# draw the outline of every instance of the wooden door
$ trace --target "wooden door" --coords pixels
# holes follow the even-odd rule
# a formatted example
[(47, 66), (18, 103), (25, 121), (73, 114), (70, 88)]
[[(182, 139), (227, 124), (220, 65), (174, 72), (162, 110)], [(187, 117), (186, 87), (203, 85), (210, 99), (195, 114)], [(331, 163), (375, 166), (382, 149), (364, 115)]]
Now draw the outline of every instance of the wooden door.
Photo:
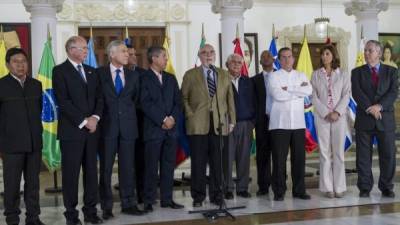
[[(148, 63), (146, 57), (146, 53), (148, 48), (155, 45), (162, 46), (165, 34), (165, 27), (161, 27), (155, 28), (153, 27), (149, 28), (143, 27), (145, 28), (128, 27), (128, 34), (131, 40), (131, 44), (136, 50), (137, 57), (138, 61), (138, 66), (148, 69)], [(94, 41), (95, 54), (99, 67), (108, 63), (108, 57), (106, 53), (106, 48), (109, 42), (116, 40), (125, 40), (125, 27), (97, 27), (92, 29)], [(88, 40), (90, 37), (90, 28), (79, 28), (78, 34), (84, 37)]]

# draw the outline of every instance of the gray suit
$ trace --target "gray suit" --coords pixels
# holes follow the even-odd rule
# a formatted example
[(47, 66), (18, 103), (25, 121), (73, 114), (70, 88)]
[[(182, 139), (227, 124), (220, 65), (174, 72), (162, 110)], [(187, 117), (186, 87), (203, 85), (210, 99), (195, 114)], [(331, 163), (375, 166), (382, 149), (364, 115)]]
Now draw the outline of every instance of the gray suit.
[[(380, 174), (378, 186), (381, 191), (393, 190), (393, 180), (395, 173), (395, 154), (396, 150), (395, 143), (395, 132), (394, 103), (397, 97), (398, 87), (398, 78), (396, 68), (382, 64), (380, 64), (378, 75), (379, 81), (377, 88), (373, 86), (371, 71), (368, 65), (363, 65), (352, 70), (352, 93), (357, 105), (357, 109), (355, 125), (356, 133), (356, 156), (358, 175), (358, 188), (362, 191), (370, 191), (373, 186), (373, 178), (371, 169), (372, 161), (372, 150), (373, 136), (377, 137), (379, 158)], [(381, 113), (383, 118), (377, 121), (373, 116), (366, 113), (366, 109), (375, 104), (380, 104), (382, 107)]]

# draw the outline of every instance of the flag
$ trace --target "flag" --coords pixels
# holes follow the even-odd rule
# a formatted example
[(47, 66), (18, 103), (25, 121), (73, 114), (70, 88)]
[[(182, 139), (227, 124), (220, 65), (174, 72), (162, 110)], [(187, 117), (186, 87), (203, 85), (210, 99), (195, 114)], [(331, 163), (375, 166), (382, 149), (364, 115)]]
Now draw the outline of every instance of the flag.
[[(0, 78), (8, 74), (8, 70), (6, 66), (6, 50), (7, 52), (5, 45), (5, 41), (2, 39), (0, 39)], [(0, 35), (2, 35), (1, 33)]]
[(44, 46), (38, 74), (38, 80), (40, 80), (42, 84), (43, 98), (42, 121), (43, 127), (43, 141), (42, 158), (45, 164), (50, 171), (54, 171), (60, 168), (61, 162), (61, 155), (59, 143), (57, 139), (57, 124), (58, 120), (57, 115), (57, 106), (55, 100), (52, 84), (52, 71), (55, 64), (54, 58), (52, 53), (51, 40), (50, 34)]
[[(244, 55), (240, 44), (239, 29), (237, 24), (236, 31), (236, 37), (233, 41), (234, 47), (234, 53), (240, 55), (244, 59)], [(248, 69), (246, 64), (244, 60), (243, 60), (242, 66), (241, 69), (241, 75), (243, 76), (247, 76), (248, 78), (249, 74)]]
[(175, 71), (173, 66), (172, 59), (170, 56), (171, 55), (169, 49), (169, 38), (166, 36), (164, 40), (163, 46), (166, 52), (168, 58), (167, 65), (165, 71), (167, 72), (175, 75)]
[(365, 44), (365, 39), (362, 37), (361, 37), (359, 49), (357, 53), (357, 56), (355, 66), (357, 67), (361, 66), (365, 64), (364, 52)]
[(353, 97), (350, 97), (349, 103), (347, 108), (348, 114), (347, 112), (348, 120), (346, 126), (347, 126), (345, 132), (345, 138), (344, 151), (345, 151), (349, 150), (352, 144), (352, 137), (351, 128), (351, 124), (354, 124), (355, 120), (356, 113), (356, 109), (357, 105)]
[[(202, 25), (202, 31), (200, 44), (199, 46), (199, 50), (205, 46), (206, 42), (206, 40), (204, 32), (204, 22)], [(194, 67), (197, 67), (197, 65), (199, 58), (197, 52), (196, 54), (196, 58), (195, 62)]]
[[(182, 163), (188, 158), (190, 154), (188, 138), (186, 134), (185, 122), (184, 115), (182, 114), (177, 118), (176, 119), (176, 124), (178, 131), (178, 144), (176, 154), (176, 167), (178, 166)], [(164, 40), (163, 47), (165, 48), (167, 56), (168, 59), (167, 64), (165, 71), (171, 74), (176, 75), (175, 70), (173, 66), (172, 59), (170, 56), (169, 45), (169, 38), (166, 36)]]
[(279, 70), (281, 68), (278, 58), (278, 53), (276, 45), (276, 39), (277, 38), (273, 37), (270, 43), (269, 50), (269, 51), (272, 55), (274, 58), (274, 68), (275, 70)]
[(128, 27), (126, 25), (125, 27), (125, 40), (124, 38), (125, 45), (130, 46), (132, 45), (131, 40), (129, 37)]
[[(317, 139), (316, 130), (314, 122), (313, 107), (309, 96), (304, 98), (305, 119), (306, 127), (306, 144), (305, 148), (307, 152), (313, 152), (317, 147)], [(310, 81), (312, 73), (313, 72), (313, 68), (309, 49), (307, 39), (305, 34), (304, 39), (300, 53), (296, 70), (305, 74)]]
[(84, 64), (90, 65), (92, 67), (96, 68), (98, 67), (96, 58), (94, 50), (94, 44), (93, 39), (92, 28), (90, 28), (90, 38), (88, 42), (88, 53), (86, 59), (84, 60)]

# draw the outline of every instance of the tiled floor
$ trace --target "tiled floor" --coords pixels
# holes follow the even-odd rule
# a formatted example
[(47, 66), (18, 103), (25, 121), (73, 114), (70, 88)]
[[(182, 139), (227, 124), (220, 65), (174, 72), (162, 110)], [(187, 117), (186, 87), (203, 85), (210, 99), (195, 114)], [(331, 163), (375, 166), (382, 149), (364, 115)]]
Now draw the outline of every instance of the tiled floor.
[[(309, 201), (293, 199), (290, 192), (286, 194), (285, 201), (281, 202), (271, 201), (272, 196), (254, 197), (257, 189), (254, 161), (252, 162), (251, 173), (253, 180), (249, 188), (253, 195), (250, 199), (237, 198), (226, 202), (228, 207), (246, 205), (245, 209), (230, 211), (238, 218), (235, 222), (224, 217), (212, 222), (218, 224), (246, 225), (259, 224), (291, 224), (295, 225), (324, 224), (359, 224), (363, 225), (382, 224), (400, 224), (400, 187), (399, 176), (396, 177), (395, 191), (397, 195), (394, 199), (382, 198), (378, 189), (374, 187), (370, 198), (359, 199), (357, 189), (354, 185), (356, 180), (356, 174), (347, 174), (348, 191), (345, 197), (340, 199), (327, 199), (317, 190), (318, 180), (316, 173), (318, 166), (317, 154), (308, 155), (306, 171), (311, 173), (312, 177), (306, 178), (308, 190), (312, 197)], [(154, 208), (154, 212), (143, 216), (129, 216), (121, 214), (118, 199), (118, 191), (113, 192), (116, 200), (114, 211), (115, 218), (105, 222), (104, 225), (131, 224), (146, 224), (183, 225), (206, 224), (210, 223), (200, 214), (191, 214), (187, 213), (192, 209), (189, 187), (185, 186), (175, 187), (174, 198), (177, 202), (186, 205), (184, 210), (161, 209), (157, 203)], [(47, 225), (65, 225), (65, 220), (63, 216), (62, 196), (58, 194), (44, 194), (43, 189), (52, 185), (52, 175), (44, 171), (41, 175), (41, 201), (42, 211), (41, 218)], [(182, 173), (189, 174), (188, 162), (176, 171), (176, 177), (180, 178)], [(348, 153), (346, 159), (346, 167), (353, 168), (355, 160), (352, 153)], [(206, 201), (202, 209), (212, 209), (217, 207)], [(0, 214), (0, 224), (5, 224), (4, 216)], [(378, 170), (375, 166), (373, 170), (377, 181)], [(115, 172), (113, 178), (113, 183), (118, 182)], [(289, 191), (291, 187), (289, 175), (288, 184)], [(3, 206), (2, 201), (0, 201), (0, 210)], [(23, 222), (24, 214), (20, 216)]]

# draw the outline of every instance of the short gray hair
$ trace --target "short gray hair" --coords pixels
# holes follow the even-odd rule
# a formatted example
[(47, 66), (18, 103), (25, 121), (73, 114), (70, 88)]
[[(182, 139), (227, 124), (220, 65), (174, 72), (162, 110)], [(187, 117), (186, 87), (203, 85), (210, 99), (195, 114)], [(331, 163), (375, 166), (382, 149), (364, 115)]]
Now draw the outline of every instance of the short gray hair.
[(108, 57), (109, 61), (111, 61), (111, 54), (115, 49), (117, 47), (121, 45), (125, 45), (125, 42), (120, 40), (114, 40), (112, 41), (108, 44), (106, 49), (106, 53)]
[(383, 52), (383, 47), (382, 43), (378, 42), (380, 41), (374, 40), (368, 40), (366, 44), (366, 45), (371, 44), (372, 44), (379, 48), (379, 53), (382, 54)]
[(75, 43), (80, 42), (78, 41), (82, 41), (86, 43), (86, 39), (84, 37), (80, 36), (71, 36), (67, 41), (65, 45), (65, 49), (68, 54), (69, 49), (71, 49)]
[(231, 54), (228, 56), (225, 64), (228, 69), (228, 67), (229, 63), (236, 57), (240, 58), (243, 64), (244, 58), (242, 56), (236, 53), (232, 53), (234, 54)]

